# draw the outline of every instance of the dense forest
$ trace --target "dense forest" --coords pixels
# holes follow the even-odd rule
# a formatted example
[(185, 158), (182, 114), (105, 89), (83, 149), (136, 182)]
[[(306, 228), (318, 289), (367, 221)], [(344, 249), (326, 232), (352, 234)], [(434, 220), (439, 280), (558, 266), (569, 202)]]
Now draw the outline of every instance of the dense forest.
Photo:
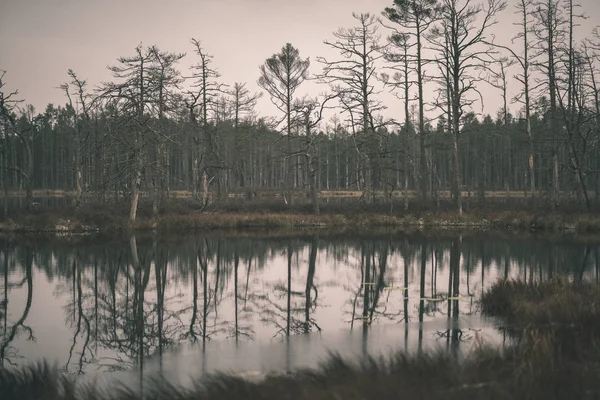
[[(518, 0), (508, 5), (504, 0), (395, 0), (379, 16), (354, 13), (355, 26), (338, 29), (324, 44), (338, 52), (338, 58), (317, 57), (314, 63), (289, 42), (257, 69), (257, 82), (263, 92), (254, 93), (243, 82), (225, 83), (200, 41), (192, 38), (188, 55), (141, 45), (109, 67), (113, 80), (92, 87), (80, 73), (69, 70), (60, 88), (65, 93), (65, 105), (48, 104), (42, 113), (5, 88), (11, 71), (0, 72), (0, 188), (6, 196), (17, 191), (25, 192), (30, 203), (33, 189), (59, 189), (71, 192), (76, 204), (93, 201), (129, 202), (131, 221), (135, 220), (140, 196), (149, 196), (155, 210), (174, 193), (184, 191), (205, 204), (237, 194), (251, 199), (257, 192), (270, 191), (290, 205), (299, 194), (309, 198), (317, 213), (320, 190), (360, 191), (363, 202), (388, 201), (392, 196), (408, 192), (431, 204), (448, 192), (460, 213), (465, 190), (483, 201), (490, 191), (516, 192), (552, 206), (568, 199), (590, 209), (600, 190), (600, 91), (599, 86), (600, 32), (577, 32), (585, 12), (571, 0)], [(510, 47), (496, 44), (490, 30), (505, 13), (517, 13), (520, 18)], [(478, 115), (483, 89), (493, 87), (493, 96), (502, 97), (503, 107), (494, 115)], [(384, 118), (382, 93), (390, 91), (403, 102), (396, 119)], [(278, 116), (259, 116), (254, 109), (260, 96), (268, 97), (279, 110)], [(314, 97), (297, 94), (308, 81), (318, 84), (322, 93)], [(185, 57), (196, 57), (190, 71), (179, 70), (178, 63)], [(516, 97), (508, 96), (507, 84), (519, 86)]]

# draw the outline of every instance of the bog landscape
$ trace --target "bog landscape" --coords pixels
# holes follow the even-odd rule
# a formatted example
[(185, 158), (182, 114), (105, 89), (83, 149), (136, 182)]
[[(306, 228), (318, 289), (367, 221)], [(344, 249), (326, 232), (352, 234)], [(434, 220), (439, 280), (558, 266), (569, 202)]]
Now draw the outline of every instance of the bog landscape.
[[(228, 36), (180, 37), (188, 49), (182, 52), (139, 43), (127, 54), (114, 57), (99, 79), (85, 78), (86, 72), (67, 68), (55, 83), (46, 75), (24, 81), (19, 70), (1, 69), (16, 46), (0, 50), (0, 399), (591, 399), (600, 398), (600, 31), (594, 25), (600, 10), (594, 0), (381, 0), (370, 2), (330, 0), (345, 22), (308, 51), (276, 29), (259, 29), (261, 13), (286, 13), (292, 38), (300, 5), (257, 1), (248, 15), (256, 18), (229, 30), (230, 35), (281, 39), (279, 46), (267, 51), (252, 65), (254, 82), (235, 81), (208, 49), (224, 47)], [(47, 85), (62, 96), (59, 103), (46, 103), (41, 113), (23, 94), (39, 99)], [(72, 4), (71, 12), (91, 24), (104, 7)], [(41, 11), (32, 4), (22, 8), (10, 0), (4, 14), (28, 18)], [(208, 10), (203, 23), (226, 17), (224, 5), (200, 4)], [(315, 21), (332, 18), (334, 10), (314, 5)], [(139, 9), (148, 20), (159, 15), (158, 4)], [(175, 32), (186, 29), (182, 15), (170, 25)], [(99, 40), (98, 52), (110, 48), (109, 37)], [(11, 80), (36, 83), (21, 91)], [(128, 17), (135, 11), (124, 4), (119, 12)], [(53, 8), (58, 22), (66, 17)], [(141, 18), (130, 25), (142, 29)]]

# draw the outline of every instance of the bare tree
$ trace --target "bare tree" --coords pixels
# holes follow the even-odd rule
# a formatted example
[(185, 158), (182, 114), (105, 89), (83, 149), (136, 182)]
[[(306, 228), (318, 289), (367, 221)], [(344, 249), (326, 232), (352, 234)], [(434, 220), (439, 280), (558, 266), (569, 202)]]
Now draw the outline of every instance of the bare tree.
[(293, 108), (301, 125), (304, 129), (304, 138), (303, 136), (304, 147), (301, 151), (305, 157), (308, 170), (309, 191), (314, 213), (317, 214), (320, 212), (318, 197), (317, 181), (320, 162), (317, 151), (318, 145), (318, 140), (313, 133), (313, 129), (322, 121), (324, 109), (327, 109), (326, 104), (331, 100), (338, 96), (334, 94), (326, 96), (323, 100), (316, 98), (310, 98), (307, 96), (295, 102)]
[[(600, 59), (600, 55), (597, 50), (600, 50), (600, 39), (596, 45), (593, 39), (588, 39), (582, 42), (582, 55), (587, 63), (588, 77), (586, 85), (590, 93), (592, 103), (591, 107), (594, 119), (595, 146), (599, 149), (600, 131), (600, 85), (598, 81), (598, 69), (596, 63)], [(597, 157), (595, 164), (595, 196), (596, 202), (600, 201), (600, 167), (599, 160)], [(598, 32), (596, 28), (594, 31), (594, 35), (598, 38)]]
[(510, 115), (508, 107), (508, 97), (507, 93), (508, 89), (508, 69), (514, 65), (515, 65), (516, 61), (507, 57), (502, 57), (497, 59), (497, 69), (489, 68), (485, 68), (488, 73), (488, 83), (494, 87), (501, 91), (502, 101), (502, 107), (501, 111), (502, 121), (507, 126), (510, 122)]
[(153, 56), (153, 63), (151, 72), (156, 87), (154, 91), (153, 106), (157, 122), (156, 127), (153, 131), (155, 138), (155, 143), (153, 189), (153, 215), (157, 215), (159, 202), (163, 201), (165, 196), (168, 196), (169, 188), (169, 158), (167, 148), (168, 144), (173, 142), (173, 135), (166, 131), (166, 119), (167, 115), (177, 109), (179, 97), (179, 86), (183, 81), (180, 72), (176, 69), (176, 65), (185, 55), (185, 53), (172, 53), (159, 50), (155, 45), (149, 49)]
[[(586, 106), (584, 88), (581, 84), (584, 79), (586, 65), (584, 57), (575, 49), (574, 38), (575, 18), (584, 18), (584, 15), (575, 15), (574, 11), (579, 5), (573, 3), (573, 0), (568, 0), (564, 6), (568, 15), (568, 45), (564, 51), (566, 53), (567, 81), (567, 105), (564, 104), (564, 92), (561, 93), (561, 86), (557, 85), (557, 96), (560, 106), (563, 121), (567, 135), (567, 142), (569, 150), (571, 168), (574, 173), (579, 192), (583, 197), (586, 208), (589, 209), (591, 205), (587, 191), (586, 178), (583, 166), (586, 150), (587, 135), (582, 131)], [(583, 146), (577, 146), (579, 141), (583, 141)]]
[[(508, 70), (517, 62), (512, 58), (502, 57), (497, 60), (497, 68), (486, 68), (488, 75), (486, 79), (491, 86), (501, 91), (503, 104), (502, 102), (501, 116), (505, 128), (510, 124), (510, 115), (508, 107)], [(514, 167), (512, 164), (511, 155), (511, 149), (510, 132), (505, 130), (504, 139), (506, 145), (504, 157), (507, 159), (506, 168), (504, 175), (504, 187), (508, 193), (510, 190), (510, 180), (511, 172)], [(483, 184), (480, 189), (481, 196), (483, 196), (484, 192)], [(526, 118), (529, 118), (528, 114)]]
[(573, 87), (567, 89), (572, 97), (570, 105), (564, 103), (564, 92), (562, 93), (559, 85), (557, 87), (558, 101), (559, 102), (562, 119), (566, 133), (566, 140), (568, 147), (570, 158), (570, 167), (573, 172), (579, 193), (583, 198), (585, 206), (588, 210), (591, 206), (587, 189), (586, 176), (586, 172), (584, 168), (588, 139), (591, 130), (584, 127), (586, 120), (589, 119), (587, 105), (588, 94), (585, 85), (586, 75), (590, 73), (587, 69), (587, 63), (583, 54), (577, 51), (568, 59), (574, 64), (569, 69), (569, 75), (573, 73), (573, 77), (568, 77), (568, 85)]
[(414, 123), (411, 121), (410, 104), (410, 91), (411, 87), (415, 82), (410, 79), (411, 63), (409, 52), (414, 45), (410, 41), (410, 36), (403, 33), (395, 33), (388, 37), (388, 41), (391, 47), (397, 48), (398, 52), (388, 49), (385, 53), (385, 60), (394, 64), (401, 63), (401, 65), (393, 65), (389, 68), (395, 73), (391, 76), (386, 72), (379, 73), (380, 78), (384, 83), (384, 85), (391, 86), (393, 91), (399, 89), (403, 91), (403, 96), (395, 96), (403, 101), (404, 107), (404, 123), (406, 130)]
[[(68, 104), (73, 113), (73, 161), (75, 180), (75, 201), (76, 207), (81, 205), (83, 190), (83, 166), (82, 151), (83, 145), (88, 135), (90, 119), (90, 114), (93, 101), (90, 94), (86, 92), (87, 81), (79, 78), (73, 70), (69, 68), (68, 75), (72, 80), (68, 83), (63, 83), (60, 87), (65, 93), (68, 100)], [(72, 95), (70, 85), (74, 86), (75, 91)], [(76, 105), (73, 103), (73, 95), (75, 98)]]
[(240, 119), (243, 114), (248, 114), (252, 113), (257, 103), (258, 99), (262, 97), (263, 93), (251, 93), (246, 87), (246, 83), (236, 82), (228, 92), (231, 98), (234, 112), (234, 128), (238, 128)]
[(194, 172), (194, 194), (198, 195), (200, 191), (199, 184), (201, 178), (202, 182), (202, 203), (206, 205), (209, 200), (208, 194), (209, 188), (209, 174), (213, 173), (213, 179), (215, 173), (211, 170), (218, 166), (218, 156), (216, 146), (216, 139), (211, 132), (211, 128), (208, 120), (208, 112), (215, 104), (219, 95), (223, 93), (224, 89), (224, 85), (216, 81), (220, 77), (220, 73), (215, 69), (211, 67), (212, 59), (212, 55), (207, 54), (201, 45), (201, 42), (195, 39), (191, 39), (192, 44), (194, 45), (196, 54), (200, 57), (200, 62), (192, 67), (193, 73), (191, 78), (196, 79), (196, 83), (192, 86), (197, 89), (197, 93), (190, 93), (191, 100), (188, 104), (188, 108), (192, 110), (196, 107), (200, 107), (200, 118), (202, 137), (199, 135), (195, 137), (196, 147), (196, 152), (193, 156)]
[(129, 155), (131, 201), (130, 202), (129, 225), (133, 224), (136, 218), (144, 169), (144, 160), (147, 154), (146, 142), (148, 139), (147, 135), (150, 131), (149, 127), (152, 84), (151, 66), (154, 56), (152, 52), (140, 45), (135, 48), (135, 55), (128, 57), (118, 57), (119, 65), (107, 67), (114, 77), (121, 82), (116, 83), (112, 82), (104, 83), (100, 88), (101, 96), (112, 101), (111, 105), (115, 108), (120, 125), (127, 127), (132, 136), (130, 141), (126, 142)]
[[(332, 42), (326, 40), (324, 43), (333, 49), (338, 50), (342, 58), (335, 61), (329, 61), (322, 57), (317, 58), (323, 66), (323, 72), (318, 76), (319, 80), (329, 84), (338, 95), (343, 108), (347, 114), (354, 136), (357, 153), (362, 162), (361, 181), (364, 201), (368, 204), (374, 201), (373, 171), (380, 153), (376, 135), (373, 114), (385, 108), (374, 98), (379, 92), (375, 87), (376, 75), (376, 62), (383, 57), (382, 47), (379, 43), (378, 27), (376, 18), (369, 13), (352, 14), (359, 24), (352, 28), (341, 28), (333, 34), (336, 40)], [(357, 133), (361, 134), (362, 138), (357, 140)]]
[(462, 204), (460, 190), (459, 136), (461, 131), (461, 121), (467, 107), (471, 106), (477, 101), (467, 96), (472, 92), (476, 92), (482, 98), (476, 86), (483, 78), (474, 73), (475, 69), (489, 66), (494, 60), (494, 49), (487, 44), (486, 34), (490, 27), (496, 24), (495, 16), (506, 7), (506, 2), (502, 0), (487, 0), (487, 5), (478, 4), (473, 5), (471, 0), (441, 0), (442, 8), (440, 16), (441, 22), (436, 25), (427, 37), (432, 49), (438, 53), (437, 60), (442, 77), (441, 82), (448, 89), (448, 95), (446, 101), (449, 113), (448, 120), (451, 124), (452, 140), (452, 192), (459, 214), (462, 214)]
[(293, 205), (293, 178), (292, 147), (291, 143), (292, 133), (292, 107), (294, 99), (294, 94), (298, 87), (307, 79), (310, 62), (309, 58), (305, 59), (300, 58), (299, 50), (295, 48), (288, 42), (282, 49), (280, 53), (275, 54), (266, 60), (264, 64), (260, 66), (260, 71), (261, 75), (257, 84), (269, 94), (273, 103), (280, 111), (284, 113), (284, 119), (286, 122), (287, 141), (288, 149), (286, 157), (287, 166), (286, 173), (286, 183), (289, 199), (289, 203)]
[(510, 50), (513, 54), (514, 58), (520, 65), (523, 72), (514, 77), (524, 86), (522, 90), (515, 100), (524, 104), (525, 112), (526, 133), (529, 143), (528, 168), (528, 175), (530, 187), (533, 196), (536, 189), (535, 181), (534, 152), (533, 135), (531, 127), (531, 86), (530, 57), (531, 45), (529, 41), (529, 34), (531, 33), (530, 8), (533, 0), (519, 0), (516, 6), (517, 12), (521, 15), (521, 20), (519, 24), (521, 31), (512, 40), (522, 40), (523, 46), (523, 51), (520, 56)]
[[(400, 52), (395, 52), (391, 49), (387, 49), (385, 53), (385, 59), (395, 64), (390, 68), (395, 71), (391, 78), (386, 72), (380, 74), (380, 79), (382, 79), (385, 85), (392, 85), (392, 91), (399, 89), (403, 90), (403, 96), (397, 96), (403, 101), (405, 117), (404, 124), (404, 161), (403, 165), (404, 179), (404, 207), (406, 212), (408, 209), (408, 183), (410, 172), (409, 165), (414, 165), (414, 161), (410, 155), (409, 142), (409, 134), (414, 134), (414, 123), (413, 118), (415, 105), (411, 105), (410, 92), (411, 86), (416, 83), (410, 78), (411, 72), (414, 68), (411, 65), (411, 58), (409, 54), (410, 49), (416, 45), (410, 42), (410, 37), (408, 34), (395, 32), (388, 39), (390, 46), (397, 48)], [(420, 171), (419, 179), (423, 176)], [(420, 135), (419, 139), (425, 138)], [(397, 183), (399, 187), (399, 177)], [(401, 65), (396, 64), (401, 63)]]
[[(14, 165), (8, 165), (6, 155), (4, 158), (6, 164), (1, 167), (6, 170), (13, 170), (18, 172), (22, 178), (24, 183), (26, 194), (26, 202), (29, 208), (33, 204), (32, 189), (32, 185), (34, 169), (33, 164), (33, 153), (32, 149), (31, 138), (28, 133), (32, 128), (32, 120), (25, 127), (17, 121), (17, 116), (18, 106), (22, 101), (14, 98), (19, 94), (17, 90), (6, 93), (4, 77), (7, 71), (0, 71), (0, 116), (2, 123), (5, 128), (5, 142), (8, 142), (9, 132), (17, 136), (23, 145), (24, 155), (22, 166)], [(27, 109), (33, 119), (33, 107), (29, 106)]]
[[(407, 35), (414, 37), (416, 53), (410, 60), (416, 71), (416, 80), (418, 92), (418, 106), (419, 118), (418, 123), (419, 145), (419, 185), (423, 201), (427, 199), (427, 184), (429, 181), (429, 173), (427, 168), (425, 142), (424, 137), (425, 133), (424, 84), (426, 78), (424, 68), (428, 61), (423, 58), (422, 54), (424, 35), (437, 19), (439, 9), (438, 4), (438, 0), (394, 0), (394, 5), (385, 9), (383, 15), (390, 21), (405, 29), (401, 32), (395, 29), (396, 35), (392, 35), (392, 39), (396, 38), (403, 39), (397, 44), (404, 44), (405, 50), (408, 40), (402, 36)], [(408, 61), (408, 54), (406, 53), (404, 58)], [(404, 71), (405, 76), (409, 71)]]
[(557, 67), (559, 60), (557, 53), (557, 46), (564, 41), (565, 29), (565, 22), (560, 5), (561, 0), (538, 0), (533, 3), (533, 13), (535, 21), (533, 31), (536, 41), (534, 45), (535, 51), (534, 57), (543, 59), (533, 64), (545, 77), (540, 86), (547, 87), (549, 96), (549, 111), (548, 126), (552, 142), (552, 166), (553, 172), (551, 201), (553, 206), (557, 205), (559, 201), (559, 144), (560, 140), (558, 130), (557, 83)]

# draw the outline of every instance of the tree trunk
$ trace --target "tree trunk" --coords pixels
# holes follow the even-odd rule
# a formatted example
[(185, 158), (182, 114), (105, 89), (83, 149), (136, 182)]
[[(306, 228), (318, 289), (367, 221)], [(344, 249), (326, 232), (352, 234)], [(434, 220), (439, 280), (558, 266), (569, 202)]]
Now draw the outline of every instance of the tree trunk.
[(552, 208), (555, 208), (559, 204), (560, 198), (559, 189), (560, 191), (559, 184), (559, 165), (558, 154), (555, 148), (552, 155), (553, 174), (552, 197)]
[(83, 176), (81, 166), (81, 159), (79, 134), (76, 135), (74, 146), (74, 157), (75, 179), (75, 206), (78, 207), (81, 205), (83, 186)]
[(140, 191), (142, 172), (142, 156), (139, 152), (137, 148), (137, 144), (139, 143), (139, 132), (135, 142), (136, 149), (134, 155), (133, 177), (132, 181), (130, 211), (128, 225), (132, 227), (136, 219), (139, 200), (140, 195)]
[(452, 187), (452, 196), (458, 211), (459, 215), (462, 215), (462, 205), (460, 187), (460, 164), (458, 146), (458, 138), (457, 134), (453, 133), (452, 162), (453, 166)]
[(424, 101), (423, 88), (423, 78), (421, 52), (421, 30), (420, 26), (417, 26), (417, 80), (418, 90), (419, 112), (419, 150), (420, 154), (419, 169), (420, 178), (419, 179), (421, 195), (421, 199), (427, 204), (427, 187), (429, 171), (428, 170), (426, 160), (425, 137)]

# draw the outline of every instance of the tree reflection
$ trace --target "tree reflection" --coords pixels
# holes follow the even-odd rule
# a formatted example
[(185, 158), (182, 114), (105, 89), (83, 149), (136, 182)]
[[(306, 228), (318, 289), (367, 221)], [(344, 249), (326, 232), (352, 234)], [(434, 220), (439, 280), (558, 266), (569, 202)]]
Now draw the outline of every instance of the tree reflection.
[[(160, 362), (165, 347), (178, 343), (183, 327), (179, 315), (181, 311), (178, 307), (174, 311), (167, 306), (181, 298), (180, 293), (167, 297), (167, 290), (169, 275), (168, 249), (160, 244), (155, 236), (151, 246), (144, 245), (140, 251), (136, 236), (130, 235), (128, 242), (128, 252), (104, 252), (106, 269), (100, 277), (96, 269), (94, 273), (93, 293), (95, 293), (94, 305), (91, 311), (96, 322), (95, 337), (96, 345), (100, 344), (104, 350), (112, 350), (106, 355), (102, 355), (100, 363), (111, 370), (129, 368), (135, 365), (143, 372), (145, 358), (151, 355), (156, 355)], [(96, 279), (103, 279), (105, 285), (96, 284)]]
[[(251, 256), (248, 260), (248, 266), (245, 295), (241, 296), (239, 292), (239, 273), (240, 257), (236, 245), (234, 252), (234, 324), (232, 336), (235, 338), (237, 344), (240, 338), (254, 339), (254, 331), (251, 325), (240, 325), (240, 320), (244, 321), (251, 317), (249, 310), (246, 305), (248, 284), (248, 280), (250, 275), (250, 271), (252, 260)], [(241, 313), (239, 305), (241, 299), (243, 302), (242, 312)]]
[[(0, 365), (4, 366), (5, 362), (16, 367), (17, 363), (13, 359), (18, 357), (18, 350), (12, 347), (11, 344), (22, 332), (26, 334), (27, 340), (32, 341), (36, 340), (31, 327), (25, 324), (30, 311), (33, 299), (33, 251), (30, 247), (26, 247), (25, 251), (24, 272), (25, 276), (21, 282), (17, 283), (10, 283), (8, 279), (8, 257), (8, 253), (4, 252), (4, 289), (3, 320), (4, 324), (3, 329), (3, 337), (0, 343)], [(8, 313), (9, 290), (21, 287), (26, 284), (27, 291), (27, 299), (23, 310), (18, 320), (9, 328)]]
[(458, 325), (460, 293), (459, 291), (460, 287), (460, 261), (461, 255), (458, 239), (453, 239), (450, 256), (450, 273), (452, 285), (452, 318), (451, 327), (452, 345), (457, 347), (459, 338), (462, 333), (459, 328)]
[[(318, 291), (315, 277), (317, 269), (316, 264), (319, 241), (318, 237), (313, 237), (310, 242), (306, 271), (306, 277), (302, 284), (304, 288), (301, 292), (292, 289), (294, 278), (299, 278), (293, 274), (294, 254), (299, 255), (305, 246), (304, 242), (287, 240), (285, 249), (286, 263), (286, 277), (284, 282), (277, 282), (272, 285), (272, 292), (262, 293), (253, 293), (247, 296), (258, 310), (261, 322), (276, 329), (273, 337), (280, 336), (288, 337), (293, 334), (307, 333), (321, 330), (320, 324), (310, 315), (317, 309)], [(285, 299), (285, 306), (280, 303), (281, 299)], [(302, 299), (300, 304), (294, 300)]]
[[(106, 244), (93, 241), (78, 243), (58, 240), (32, 243), (0, 240), (0, 291), (0, 355), (2, 363), (17, 363), (20, 340), (34, 340), (33, 329), (37, 327), (29, 315), (33, 300), (33, 286), (38, 276), (53, 289), (56, 297), (64, 306), (67, 334), (65, 338), (66, 350), (59, 357), (67, 372), (84, 373), (88, 363), (104, 369), (144, 368), (148, 357), (162, 357), (169, 347), (185, 342), (205, 343), (210, 340), (231, 337), (236, 341), (255, 339), (257, 335), (288, 337), (338, 327), (324, 308), (339, 310), (352, 328), (362, 328), (365, 347), (369, 326), (379, 322), (404, 322), (406, 348), (412, 321), (427, 325), (428, 321), (447, 313), (448, 331), (439, 333), (452, 348), (468, 336), (457, 323), (457, 317), (478, 311), (473, 305), (482, 292), (498, 278), (520, 278), (529, 281), (565, 275), (578, 280), (600, 278), (600, 247), (593, 242), (547, 241), (507, 237), (492, 239), (481, 236), (456, 237), (451, 235), (435, 238), (421, 236), (333, 237), (314, 236), (298, 238), (222, 238), (207, 236), (173, 240), (156, 235), (129, 236), (125, 241)], [(415, 335), (415, 343), (421, 348), (426, 340), (422, 328)], [(46, 290), (38, 289), (35, 302), (45, 302)], [(462, 289), (472, 305), (460, 307)]]
[(463, 332), (460, 328), (458, 321), (459, 313), (459, 303), (461, 299), (460, 294), (460, 271), (461, 249), (459, 239), (453, 239), (450, 248), (450, 258), (448, 278), (448, 291), (447, 306), (448, 330), (442, 333), (438, 332), (438, 335), (446, 338), (447, 347), (452, 349), (453, 351), (457, 351), (461, 340), (463, 339)]
[[(309, 333), (312, 326), (316, 326), (319, 331), (321, 330), (312, 317), (311, 319), (310, 313), (316, 309), (318, 297), (318, 289), (314, 283), (314, 279), (316, 268), (316, 263), (318, 248), (318, 244), (319, 240), (317, 236), (314, 236), (311, 242), (308, 267), (305, 290), (305, 310), (304, 333)], [(314, 299), (311, 297), (314, 289)]]
[[(182, 337), (189, 338), (194, 342), (200, 341), (204, 344), (214, 336), (227, 331), (226, 322), (218, 322), (218, 306), (222, 299), (223, 286), (219, 286), (219, 278), (222, 272), (224, 265), (221, 259), (220, 243), (217, 241), (217, 248), (214, 271), (215, 281), (214, 288), (210, 286), (209, 280), (210, 276), (209, 271), (209, 265), (213, 258), (213, 253), (210, 242), (206, 239), (202, 239), (197, 246), (197, 254), (195, 263), (192, 263), (192, 278), (193, 282), (192, 305), (192, 313), (191, 320), (187, 334)], [(198, 310), (198, 278), (202, 286), (202, 309)], [(212, 310), (214, 317), (213, 324), (209, 326), (207, 322)], [(199, 318), (201, 318), (200, 326), (198, 331), (197, 327)], [(200, 271), (197, 270), (199, 265)], [(201, 315), (197, 316), (200, 311)]]
[[(79, 260), (79, 252), (75, 251), (75, 256), (72, 263), (73, 267), (73, 272), (76, 289), (76, 298), (75, 302), (67, 306), (67, 314), (73, 313), (73, 318), (77, 320), (75, 327), (72, 344), (69, 351), (69, 355), (64, 369), (69, 373), (69, 365), (73, 356), (77, 341), (78, 336), (82, 333), (84, 340), (77, 365), (77, 374), (83, 373), (84, 363), (89, 363), (94, 355), (89, 347), (90, 341), (90, 322), (84, 312), (83, 304), (82, 275), (82, 269)], [(90, 357), (88, 360), (87, 355)]]
[(422, 351), (423, 331), (423, 320), (425, 309), (425, 293), (426, 273), (427, 251), (427, 246), (425, 242), (421, 246), (421, 252), (420, 275), (420, 287), (419, 294), (420, 298), (419, 303), (419, 325), (418, 348), (419, 353)]
[[(389, 242), (385, 241), (378, 243), (374, 241), (364, 241), (361, 243), (360, 256), (360, 280), (349, 303), (352, 307), (350, 313), (351, 317), (350, 324), (350, 328), (354, 329), (354, 322), (358, 320), (362, 321), (363, 329), (372, 324), (372, 322), (380, 317), (393, 320), (401, 314), (401, 311), (395, 313), (389, 312), (387, 308), (390, 292), (383, 303), (383, 309), (379, 309), (381, 296), (385, 289), (394, 289), (385, 279), (387, 269), (390, 247)], [(361, 316), (357, 316), (357, 309), (362, 308)], [(351, 289), (347, 285), (347, 291)]]

